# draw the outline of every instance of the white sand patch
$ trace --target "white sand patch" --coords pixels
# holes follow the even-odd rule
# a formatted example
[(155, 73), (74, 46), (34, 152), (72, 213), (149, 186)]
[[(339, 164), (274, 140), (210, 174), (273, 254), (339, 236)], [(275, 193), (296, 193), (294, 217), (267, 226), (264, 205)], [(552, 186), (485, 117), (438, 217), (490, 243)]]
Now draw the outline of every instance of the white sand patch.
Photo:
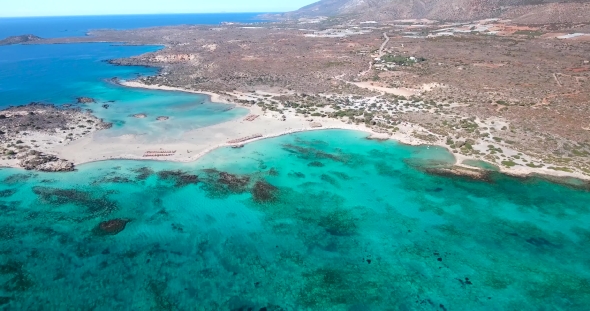
[(392, 94), (400, 96), (406, 96), (406, 97), (414, 95), (419, 93), (419, 91), (414, 89), (404, 88), (391, 88), (373, 85), (371, 85), (371, 82), (350, 82), (350, 83), (362, 88), (364, 88), (375, 91), (385, 93)]

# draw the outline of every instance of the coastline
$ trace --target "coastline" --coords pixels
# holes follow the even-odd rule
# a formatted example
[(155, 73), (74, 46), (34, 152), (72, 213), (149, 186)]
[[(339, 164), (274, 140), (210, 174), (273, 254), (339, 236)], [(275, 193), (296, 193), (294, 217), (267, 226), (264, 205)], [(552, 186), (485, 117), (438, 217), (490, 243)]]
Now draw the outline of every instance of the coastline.
[[(444, 148), (454, 156), (455, 160), (455, 166), (461, 168), (478, 171), (487, 171), (484, 169), (464, 164), (462, 162), (466, 160), (487, 161), (474, 157), (453, 153), (451, 149), (441, 140), (434, 142), (427, 142), (411, 136), (411, 133), (402, 133), (403, 129), (391, 135), (378, 133), (363, 125), (347, 124), (338, 120), (330, 119), (329, 120), (337, 121), (332, 124), (318, 128), (307, 127), (284, 132), (277, 133), (258, 138), (242, 143), (245, 144), (260, 140), (306, 131), (319, 130), (338, 129), (360, 131), (369, 134), (368, 138), (386, 140), (394, 140), (402, 144), (414, 146), (434, 146)], [(590, 176), (575, 172), (571, 173), (567, 172), (552, 170), (545, 168), (535, 168), (525, 167), (509, 168), (498, 166), (500, 173), (511, 176), (518, 177), (545, 176), (561, 178), (574, 178), (586, 181), (590, 181)], [(149, 85), (136, 81), (120, 81), (120, 84), (127, 87), (131, 87), (158, 90), (173, 91), (209, 95), (211, 102), (222, 103), (228, 103), (220, 94), (204, 91), (195, 91), (176, 87)], [(209, 149), (185, 161), (174, 161), (177, 162), (190, 162), (194, 161), (218, 148), (229, 147), (234, 144), (225, 143)], [(410, 126), (406, 126), (406, 131), (410, 128), (426, 131), (415, 123)], [(238, 106), (252, 111), (251, 107), (232, 102), (228, 104), (234, 104)], [(321, 121), (325, 121), (324, 117)]]
[[(107, 142), (94, 140), (96, 133), (62, 146), (57, 146), (52, 151), (60, 157), (70, 160), (76, 165), (94, 162), (112, 160), (131, 160), (166, 161), (184, 163), (196, 161), (207, 154), (219, 148), (230, 147), (238, 144), (228, 142), (260, 132), (263, 136), (238, 143), (242, 145), (261, 140), (307, 131), (338, 129), (358, 131), (370, 134), (367, 138), (381, 140), (394, 140), (402, 144), (416, 146), (423, 145), (441, 147), (453, 154), (455, 161), (455, 167), (476, 171), (486, 172), (484, 169), (463, 164), (465, 160), (483, 161), (477, 158), (454, 153), (441, 139), (435, 142), (428, 142), (412, 136), (416, 132), (429, 132), (415, 124), (401, 124), (398, 131), (392, 134), (377, 133), (363, 124), (348, 124), (336, 119), (326, 118), (318, 118), (308, 119), (290, 112), (284, 112), (286, 120), (280, 120), (277, 113), (266, 111), (257, 106), (248, 106), (232, 101), (220, 94), (207, 91), (195, 91), (177, 87), (150, 85), (144, 84), (138, 81), (126, 81), (122, 80), (117, 83), (125, 87), (190, 93), (208, 96), (211, 102), (218, 103), (231, 104), (248, 110), (249, 114), (255, 114), (261, 117), (250, 123), (240, 118), (209, 126), (188, 131), (183, 134), (181, 139), (176, 140), (172, 143), (152, 142), (147, 143), (134, 141), (134, 135), (125, 135), (118, 137), (112, 137)], [(509, 168), (499, 166), (499, 172), (508, 175), (517, 177), (548, 176), (555, 178), (573, 178), (589, 182), (590, 177), (576, 172), (572, 173), (568, 172), (550, 170), (546, 168), (531, 168), (527, 167)], [(146, 159), (143, 155), (146, 150), (182, 150), (172, 156), (164, 158), (152, 158)], [(0, 167), (8, 167), (19, 168), (16, 162), (4, 163)], [(320, 123), (322, 127), (314, 127), (311, 123)]]

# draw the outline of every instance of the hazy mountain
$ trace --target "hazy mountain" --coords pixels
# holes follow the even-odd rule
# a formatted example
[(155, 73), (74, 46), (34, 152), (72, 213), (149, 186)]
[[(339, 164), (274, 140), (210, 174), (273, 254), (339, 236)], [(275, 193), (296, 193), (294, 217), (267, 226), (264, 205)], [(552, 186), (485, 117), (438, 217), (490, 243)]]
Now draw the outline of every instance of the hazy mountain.
[(367, 20), (384, 20), (414, 18), (426, 18), (442, 20), (468, 20), (472, 19), (497, 17), (526, 6), (532, 10), (547, 7), (553, 7), (557, 4), (574, 4), (588, 10), (589, 0), (323, 0), (284, 15), (291, 18), (321, 16), (354, 15)]

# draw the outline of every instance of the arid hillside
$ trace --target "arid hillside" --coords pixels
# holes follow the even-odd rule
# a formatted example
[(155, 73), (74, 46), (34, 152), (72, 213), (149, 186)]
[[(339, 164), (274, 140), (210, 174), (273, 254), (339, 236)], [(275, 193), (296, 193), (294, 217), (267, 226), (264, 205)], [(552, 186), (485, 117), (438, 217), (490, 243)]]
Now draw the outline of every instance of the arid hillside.
[[(590, 16), (590, 5), (587, 1), (577, 0), (323, 0), (301, 8), (294, 12), (283, 14), (282, 17), (291, 18), (348, 15), (354, 18), (382, 21), (397, 19), (407, 19), (426, 18), (440, 20), (468, 20), (501, 17), (508, 14), (513, 18), (524, 16), (534, 17), (539, 23), (556, 22), (561, 22), (565, 19), (571, 22), (581, 22)], [(531, 22), (530, 17), (526, 22)]]

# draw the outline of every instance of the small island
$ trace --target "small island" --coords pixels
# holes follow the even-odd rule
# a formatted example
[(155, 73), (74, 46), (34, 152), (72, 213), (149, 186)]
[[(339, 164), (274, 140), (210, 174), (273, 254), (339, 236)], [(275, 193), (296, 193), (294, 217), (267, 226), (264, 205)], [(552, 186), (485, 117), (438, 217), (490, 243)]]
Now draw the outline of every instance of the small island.
[(25, 35), (13, 36), (0, 40), (0, 46), (5, 45), (10, 45), (19, 44), (38, 41), (42, 40), (42, 38), (31, 34), (27, 34)]

